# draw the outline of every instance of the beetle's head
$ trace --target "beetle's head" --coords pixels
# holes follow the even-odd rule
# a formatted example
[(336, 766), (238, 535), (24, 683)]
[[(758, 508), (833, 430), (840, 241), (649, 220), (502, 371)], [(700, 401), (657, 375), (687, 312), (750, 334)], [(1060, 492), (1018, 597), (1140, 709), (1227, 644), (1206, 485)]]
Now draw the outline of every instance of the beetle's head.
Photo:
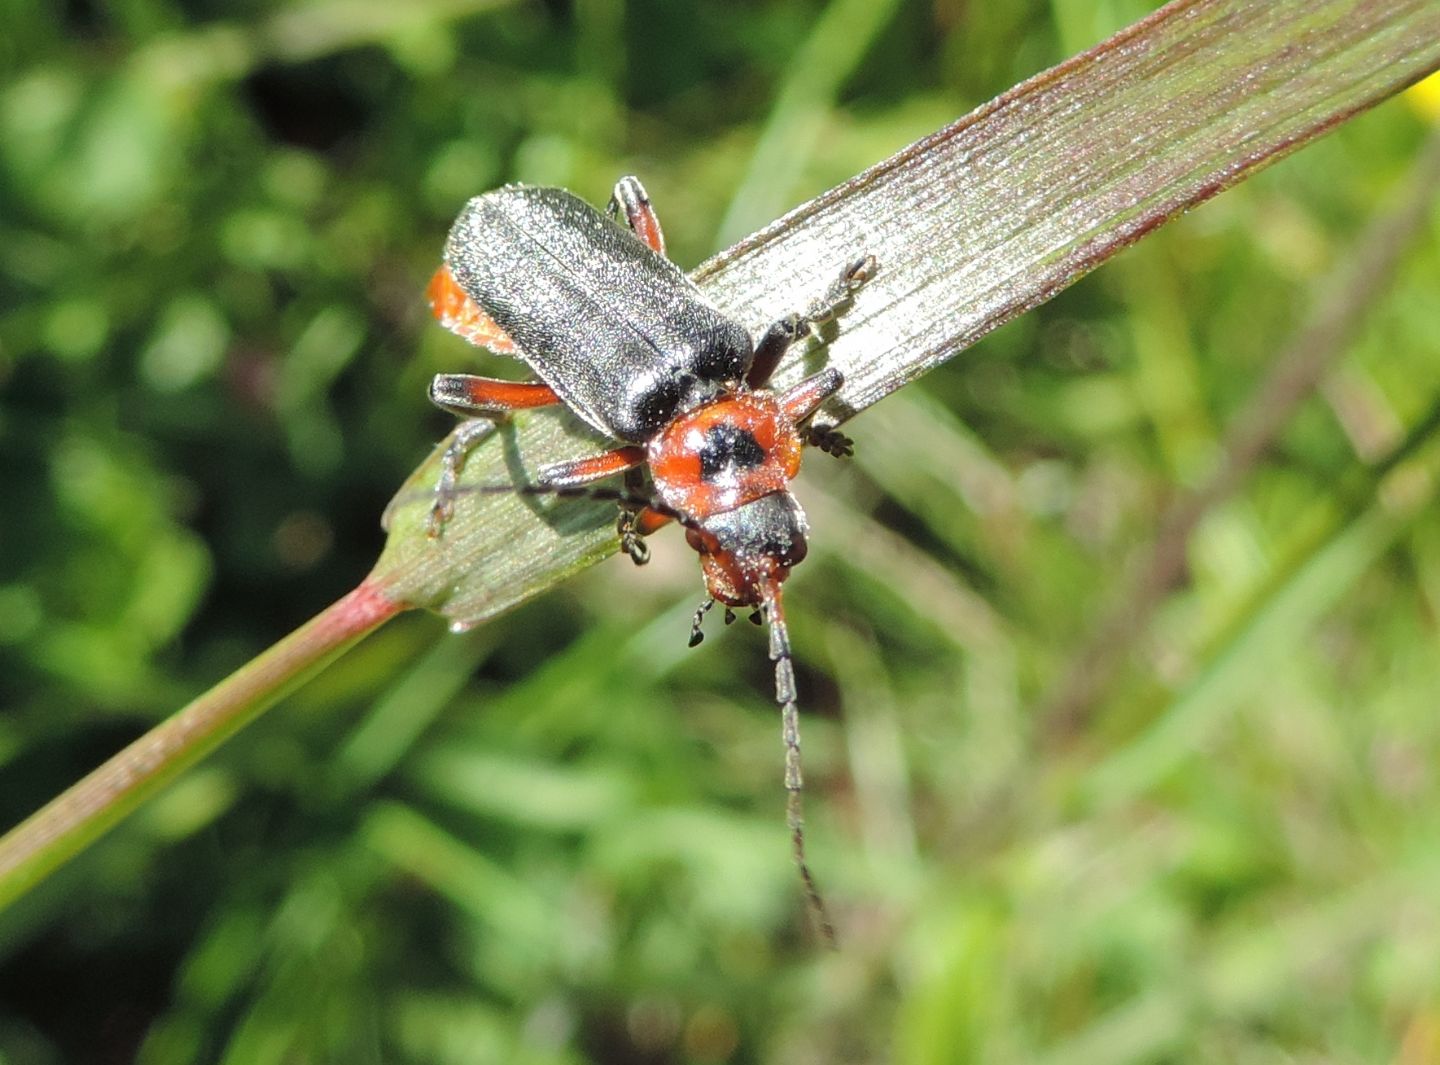
[(701, 556), (702, 568), (710, 596), (729, 606), (757, 606), (763, 603), (765, 586), (777, 587), (806, 556), (808, 524), (803, 511), (788, 490), (766, 495), (734, 509), (708, 516), (687, 530), (687, 541)]

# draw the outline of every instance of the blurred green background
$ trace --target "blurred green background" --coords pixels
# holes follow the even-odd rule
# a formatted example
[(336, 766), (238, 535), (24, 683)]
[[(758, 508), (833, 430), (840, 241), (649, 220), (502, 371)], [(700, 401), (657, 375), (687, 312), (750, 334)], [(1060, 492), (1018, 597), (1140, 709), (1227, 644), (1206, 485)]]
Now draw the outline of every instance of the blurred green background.
[[(859, 452), (850, 464), (812, 458), (798, 487), (815, 532), (789, 597), (806, 738), (811, 859), (839, 923), (842, 950), (826, 954), (809, 931), (784, 832), (780, 740), (762, 634), (739, 625), (686, 652), (687, 618), (702, 592), (693, 556), (673, 532), (656, 538), (646, 571), (616, 559), (464, 638), (419, 615), (392, 623), (0, 918), (0, 1063), (232, 1062), (1418, 1062), (1440, 1060), (1440, 517), (1431, 499), (1440, 465), (1440, 211), (1431, 208), (1413, 251), (1335, 370), (1233, 497), (1208, 512), (1188, 546), (1188, 583), (1116, 647), (1117, 681), (1059, 724), (1052, 697), (1151, 542), (1168, 501), (1211, 469), (1230, 421), (1412, 163), (1440, 105), (1422, 86), (1233, 190), (850, 424)], [(423, 399), (430, 374), (496, 364), (429, 321), (421, 296), (450, 220), (467, 197), (507, 180), (562, 184), (599, 203), (618, 174), (641, 174), (684, 266), (1156, 7), (1141, 0), (832, 0), (402, 0), (11, 2), (0, 46), (0, 824), (9, 825), (355, 584), (380, 550), (379, 514), (393, 489), (452, 423)], [(750, 171), (762, 132), (782, 120), (805, 132), (773, 173)]]

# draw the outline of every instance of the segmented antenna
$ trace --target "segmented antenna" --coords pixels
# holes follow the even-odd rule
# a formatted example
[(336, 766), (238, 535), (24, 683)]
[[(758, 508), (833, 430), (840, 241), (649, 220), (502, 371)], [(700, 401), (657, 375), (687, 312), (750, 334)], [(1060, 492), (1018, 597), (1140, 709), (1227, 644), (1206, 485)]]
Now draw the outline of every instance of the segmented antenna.
[(782, 713), (782, 735), (785, 748), (785, 786), (787, 794), (787, 823), (791, 833), (793, 852), (811, 913), (823, 939), (832, 948), (836, 946), (835, 931), (805, 855), (803, 807), (803, 783), (796, 688), (791, 650), (779, 586), (768, 580), (761, 580), (760, 590), (769, 625), (769, 655), (774, 664), (776, 699)]
[(692, 618), (691, 632), (689, 640), (689, 648), (697, 647), (703, 640), (704, 636), (702, 626), (705, 616), (714, 607), (716, 600), (708, 597), (695, 611)]
[[(774, 663), (775, 693), (782, 715), (782, 737), (785, 748), (785, 775), (787, 825), (791, 834), (792, 850), (812, 917), (824, 941), (833, 949), (837, 944), (835, 930), (806, 857), (804, 835), (803, 782), (796, 687), (791, 649), (779, 585), (764, 577), (758, 582), (763, 610), (769, 625), (769, 657)], [(554, 487), (541, 484), (464, 486), (454, 490), (454, 496), (469, 494), (513, 494), (612, 501), (629, 506), (646, 506), (688, 528), (702, 528), (694, 518), (654, 498), (620, 489), (589, 486)], [(693, 617), (690, 647), (701, 642), (700, 623), (714, 604), (713, 598), (702, 604)], [(735, 619), (732, 611), (726, 607), (726, 623)], [(758, 615), (751, 618), (759, 624)]]
[[(602, 486), (579, 485), (555, 486), (538, 483), (518, 484), (509, 483), (489, 485), (466, 485), (453, 488), (448, 494), (451, 501), (469, 495), (513, 495), (606, 501), (634, 508), (647, 508), (668, 518), (685, 528), (702, 529), (700, 523), (692, 516), (668, 505), (655, 496)], [(404, 499), (406, 503), (426, 498), (433, 498), (437, 493), (434, 489), (418, 491)]]

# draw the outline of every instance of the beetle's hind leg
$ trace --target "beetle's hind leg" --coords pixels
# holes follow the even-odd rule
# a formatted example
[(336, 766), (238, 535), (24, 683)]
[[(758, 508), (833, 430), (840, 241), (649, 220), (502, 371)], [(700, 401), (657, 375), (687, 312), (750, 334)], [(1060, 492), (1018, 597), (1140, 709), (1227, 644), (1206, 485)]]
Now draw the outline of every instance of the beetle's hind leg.
[(429, 391), (430, 400), (441, 408), (466, 418), (457, 429), (442, 455), (440, 472), (427, 525), (427, 537), (438, 540), (453, 514), (458, 482), (469, 454), (478, 443), (492, 432), (497, 421), (513, 411), (557, 404), (560, 400), (548, 386), (537, 382), (512, 382), (462, 374), (438, 374), (432, 380)]
[(666, 253), (664, 237), (659, 221), (644, 187), (636, 177), (629, 175), (618, 180), (614, 188), (608, 207), (611, 217), (618, 219), (622, 214), (627, 226), (651, 249), (662, 255)]

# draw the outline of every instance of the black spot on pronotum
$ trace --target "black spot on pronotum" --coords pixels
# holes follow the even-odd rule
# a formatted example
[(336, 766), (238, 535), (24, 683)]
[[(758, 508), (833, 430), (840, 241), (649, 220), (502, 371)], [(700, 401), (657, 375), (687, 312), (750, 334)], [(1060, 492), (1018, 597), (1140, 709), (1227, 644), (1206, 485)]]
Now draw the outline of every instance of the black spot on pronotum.
[(712, 426), (706, 434), (705, 442), (699, 452), (702, 482), (712, 482), (727, 469), (742, 469), (759, 467), (765, 460), (765, 452), (750, 431), (731, 425)]

